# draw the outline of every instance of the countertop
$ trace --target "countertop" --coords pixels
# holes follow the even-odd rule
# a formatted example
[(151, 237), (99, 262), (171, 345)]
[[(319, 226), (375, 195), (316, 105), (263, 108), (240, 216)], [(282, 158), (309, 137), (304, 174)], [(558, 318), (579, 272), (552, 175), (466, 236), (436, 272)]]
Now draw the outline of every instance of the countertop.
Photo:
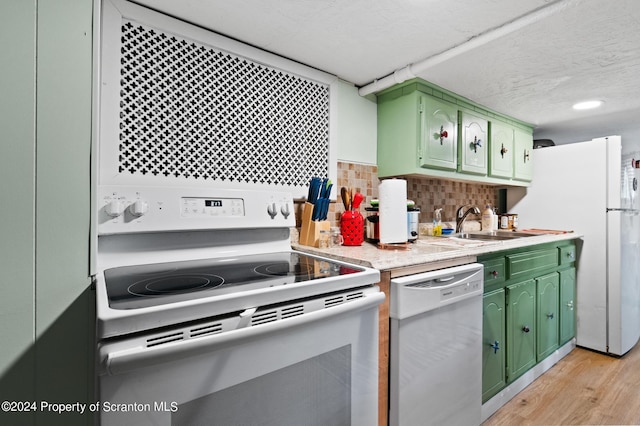
[(421, 236), (416, 242), (408, 244), (409, 249), (380, 249), (375, 245), (365, 242), (360, 246), (341, 246), (323, 249), (297, 244), (291, 246), (297, 250), (346, 262), (374, 268), (382, 271), (417, 266), (437, 262), (469, 263), (476, 261), (477, 256), (485, 254), (535, 245), (577, 239), (583, 235), (572, 232), (560, 234), (544, 234), (504, 240), (490, 241), (466, 240), (455, 238)]

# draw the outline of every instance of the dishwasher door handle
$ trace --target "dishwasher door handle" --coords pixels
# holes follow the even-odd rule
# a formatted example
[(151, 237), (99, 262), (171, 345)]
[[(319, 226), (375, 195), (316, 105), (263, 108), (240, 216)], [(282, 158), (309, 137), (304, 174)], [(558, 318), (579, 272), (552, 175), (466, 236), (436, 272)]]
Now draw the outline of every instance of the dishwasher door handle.
[(462, 285), (471, 281), (458, 277), (452, 277), (432, 279), (429, 282), (423, 283), (406, 284), (402, 286), (400, 291), (412, 291), (416, 290), (421, 291), (437, 291), (444, 290)]
[(453, 276), (448, 276), (450, 277), (442, 278), (437, 278), (433, 281), (440, 283), (443, 283), (448, 282), (455, 279), (457, 277)]

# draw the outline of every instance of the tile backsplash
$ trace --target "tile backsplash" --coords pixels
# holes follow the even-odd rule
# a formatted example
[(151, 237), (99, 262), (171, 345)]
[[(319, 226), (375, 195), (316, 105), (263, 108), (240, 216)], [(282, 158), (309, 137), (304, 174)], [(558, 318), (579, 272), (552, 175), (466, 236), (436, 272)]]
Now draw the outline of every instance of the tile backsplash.
[[(421, 208), (420, 222), (430, 222), (433, 218), (433, 211), (437, 208), (443, 208), (443, 221), (450, 222), (455, 222), (455, 213), (458, 207), (465, 205), (474, 205), (482, 210), (486, 204), (491, 204), (494, 208), (498, 202), (498, 191), (496, 187), (489, 185), (454, 181), (425, 177), (407, 177), (407, 192), (408, 198), (415, 201), (417, 207)], [(353, 189), (353, 193), (360, 192), (366, 197), (360, 209), (365, 217), (364, 207), (368, 207), (372, 199), (378, 198), (378, 185), (380, 181), (377, 175), (377, 166), (338, 161), (338, 181), (334, 186), (337, 190), (338, 196), (335, 203), (331, 203), (328, 219), (334, 227), (338, 225), (344, 208), (340, 195), (340, 187), (349, 187)], [(300, 226), (300, 215), (297, 214), (297, 226)], [(471, 220), (481, 218), (470, 216)]]
[[(498, 191), (495, 186), (473, 183), (454, 181), (424, 177), (425, 178), (409, 177), (407, 181), (407, 188), (408, 198), (414, 200), (417, 206), (421, 208), (420, 222), (430, 222), (433, 218), (433, 211), (438, 208), (442, 208), (442, 221), (455, 222), (455, 211), (461, 206), (465, 205), (476, 206), (482, 211), (487, 203), (496, 208), (498, 201)], [(474, 219), (473, 215), (469, 215), (469, 219)], [(475, 219), (480, 219), (479, 214)]]

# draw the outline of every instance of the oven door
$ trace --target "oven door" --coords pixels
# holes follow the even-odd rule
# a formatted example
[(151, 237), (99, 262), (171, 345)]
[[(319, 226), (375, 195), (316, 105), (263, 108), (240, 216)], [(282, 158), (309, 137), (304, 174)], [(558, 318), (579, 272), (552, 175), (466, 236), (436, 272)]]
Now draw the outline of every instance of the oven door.
[[(377, 287), (367, 287), (357, 299), (347, 299), (337, 305), (258, 325), (250, 325), (262, 310), (248, 310), (235, 317), (235, 329), (207, 336), (208, 325), (198, 324), (188, 326), (190, 330), (170, 330), (161, 337), (145, 336), (99, 344), (99, 360), (101, 372), (99, 379), (100, 405), (99, 415), (102, 425), (275, 425), (372, 425), (377, 423), (378, 349), (378, 306), (385, 298)], [(195, 337), (184, 338), (185, 332)]]

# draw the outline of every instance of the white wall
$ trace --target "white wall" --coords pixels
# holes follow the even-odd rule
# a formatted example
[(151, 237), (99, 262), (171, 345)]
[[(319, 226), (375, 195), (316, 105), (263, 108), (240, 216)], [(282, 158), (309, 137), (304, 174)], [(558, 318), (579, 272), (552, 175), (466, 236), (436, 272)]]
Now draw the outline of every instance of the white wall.
[(340, 81), (338, 85), (338, 144), (337, 148), (338, 160), (342, 161), (377, 165), (377, 104), (374, 98), (370, 97), (363, 98), (359, 95), (356, 87), (351, 83)]
[(620, 135), (622, 139), (622, 148), (623, 154), (640, 150), (640, 123), (638, 119), (640, 112), (636, 110), (620, 113), (597, 115), (557, 125), (552, 125), (541, 128), (534, 129), (534, 139), (552, 139), (556, 145), (587, 141), (595, 138), (613, 135)]

